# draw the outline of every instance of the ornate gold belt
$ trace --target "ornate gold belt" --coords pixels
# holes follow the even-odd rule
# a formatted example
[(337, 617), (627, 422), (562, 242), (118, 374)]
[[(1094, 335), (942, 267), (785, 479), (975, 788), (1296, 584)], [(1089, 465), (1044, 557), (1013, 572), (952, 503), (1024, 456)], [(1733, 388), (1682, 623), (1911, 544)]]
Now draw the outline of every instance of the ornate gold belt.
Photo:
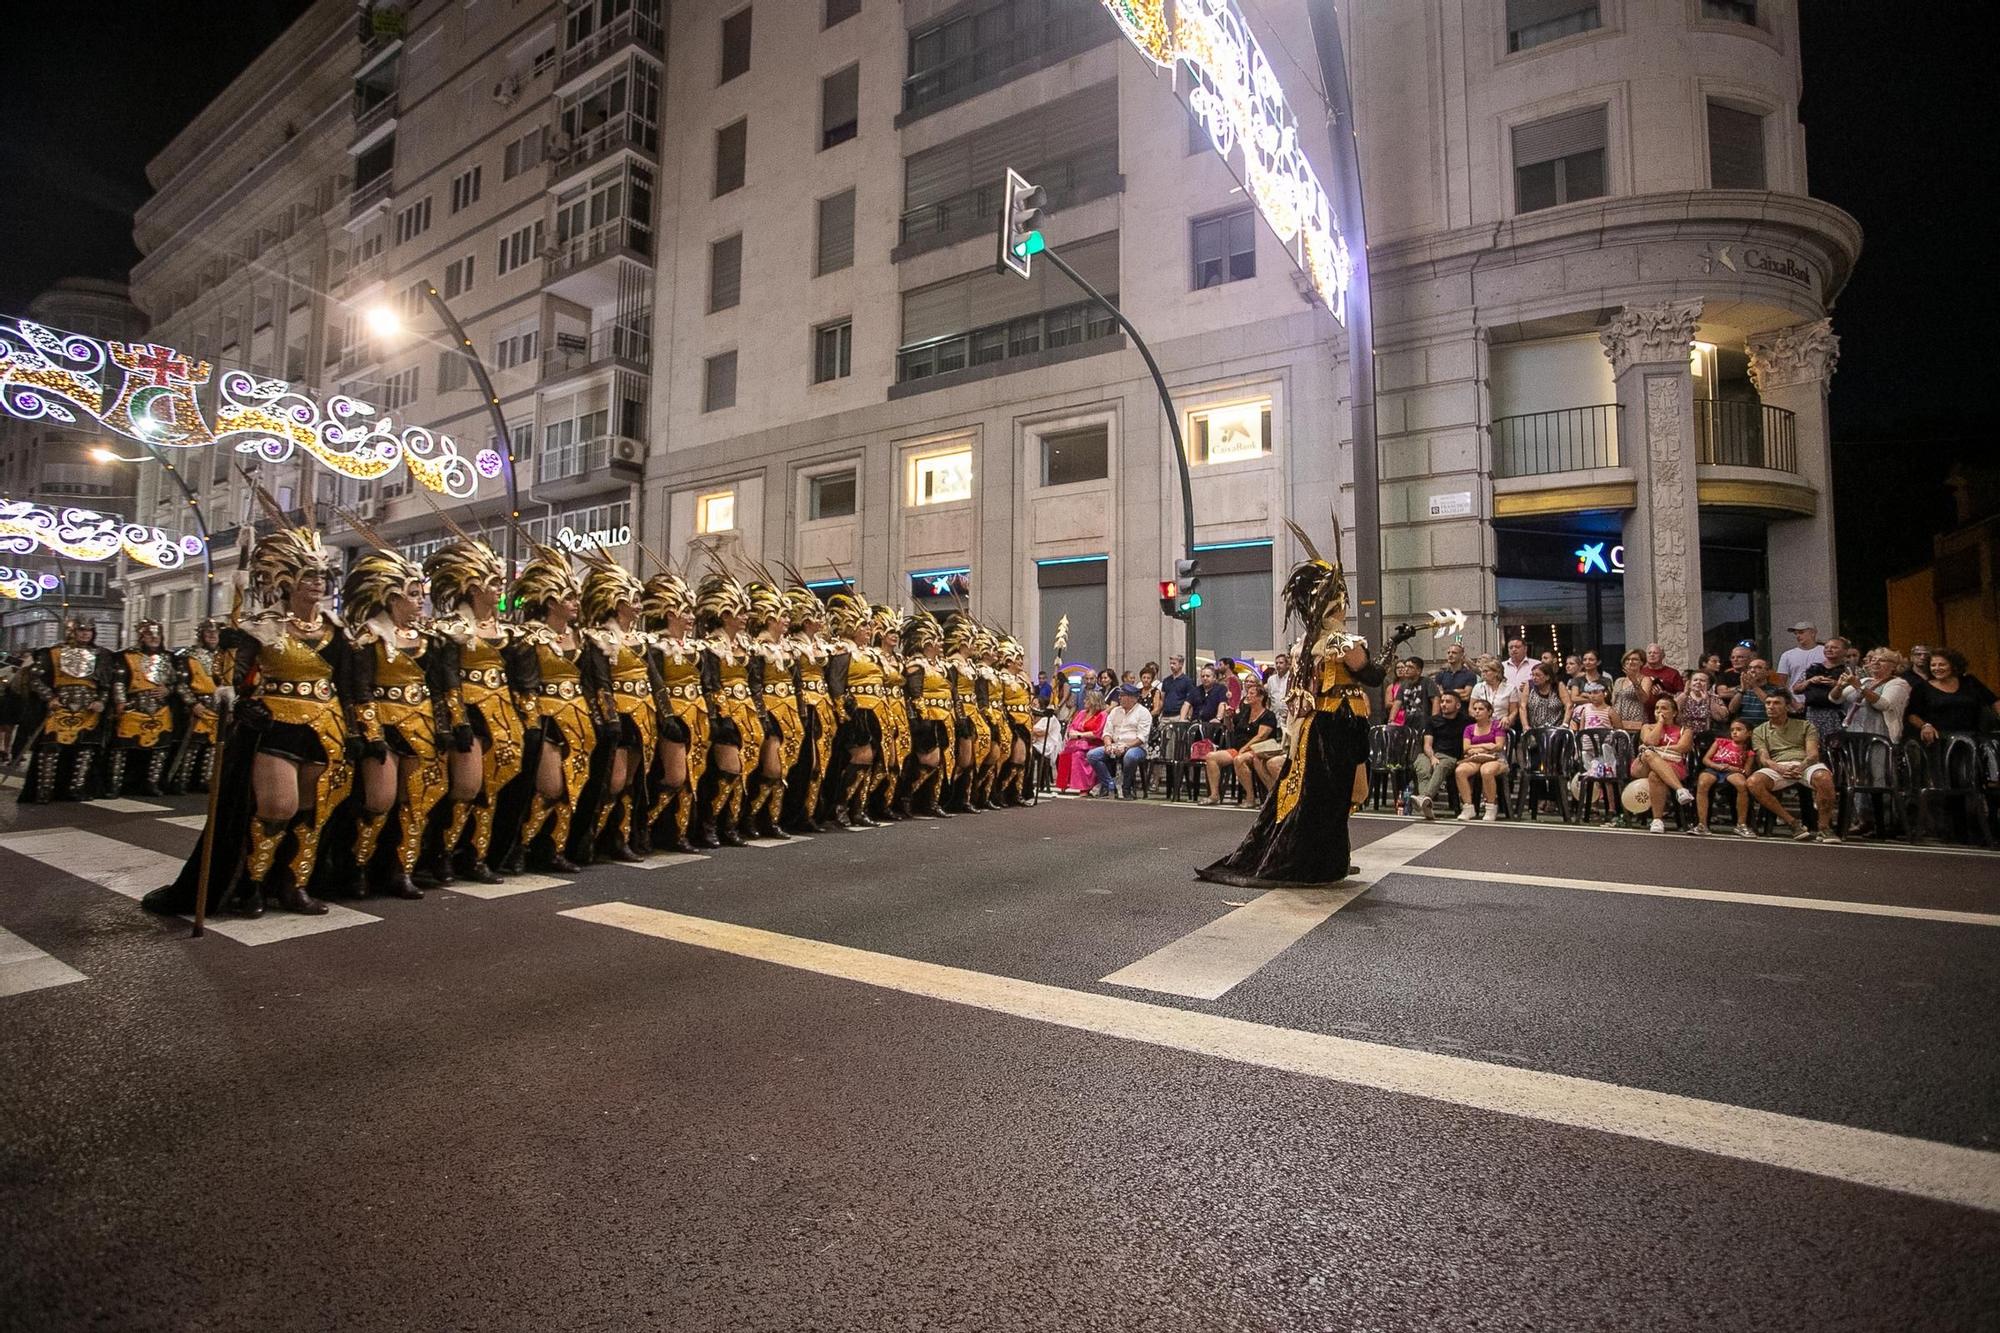
[(794, 686), (789, 682), (775, 682), (764, 685), (764, 692), (767, 696), (778, 697), (791, 697), (794, 693)]
[(688, 700), (698, 700), (701, 696), (701, 688), (698, 682), (691, 682), (686, 684), (665, 686), (664, 693), (670, 698)]
[(717, 693), (722, 696), (742, 700), (747, 700), (752, 696), (748, 684), (730, 684), (719, 687)]
[(545, 697), (565, 699), (579, 698), (582, 692), (579, 683), (573, 680), (563, 680), (555, 683), (543, 683), (540, 687), (540, 694)]
[(849, 691), (854, 695), (873, 697), (887, 697), (887, 691), (884, 687), (877, 685), (862, 684), (849, 686)]
[(503, 688), (507, 685), (504, 670), (497, 668), (469, 668), (462, 672), (464, 682), (494, 688)]
[(372, 688), (370, 697), (377, 701), (414, 704), (428, 701), (431, 696), (427, 686), (420, 682), (407, 685), (376, 686)]
[(637, 697), (647, 697), (652, 693), (649, 682), (641, 680), (628, 680), (614, 679), (611, 684), (614, 693)]
[(813, 693), (824, 694), (828, 692), (826, 683), (823, 679), (815, 678), (808, 678), (803, 683), (802, 689), (807, 693)]
[(330, 681), (323, 679), (306, 681), (268, 680), (264, 682), (264, 692), (282, 696), (330, 701), (335, 695)]

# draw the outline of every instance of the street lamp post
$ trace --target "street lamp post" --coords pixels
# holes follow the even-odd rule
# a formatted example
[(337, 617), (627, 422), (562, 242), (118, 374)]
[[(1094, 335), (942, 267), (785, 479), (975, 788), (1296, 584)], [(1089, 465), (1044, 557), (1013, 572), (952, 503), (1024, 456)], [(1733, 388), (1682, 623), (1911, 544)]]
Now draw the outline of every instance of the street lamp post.
[[(141, 444), (174, 482), (192, 513), (201, 539), (204, 580), (202, 604), (204, 619), (213, 618), (214, 578), (209, 528), (203, 508), (179, 469), (152, 443), (141, 440)], [(123, 456), (101, 446), (92, 450), (92, 458), (101, 463), (137, 463), (145, 460)]]
[[(435, 285), (426, 280), (423, 284), (428, 302), (458, 345), (458, 351), (466, 360), (485, 400), (496, 434), (511, 521), (507, 525), (505, 540), (505, 564), (510, 588), (516, 571), (518, 552), (519, 501), (511, 434), (497, 393), (475, 345), (446, 303)], [(401, 330), (401, 317), (388, 306), (376, 306), (367, 313), (368, 326), (378, 334), (389, 335)]]

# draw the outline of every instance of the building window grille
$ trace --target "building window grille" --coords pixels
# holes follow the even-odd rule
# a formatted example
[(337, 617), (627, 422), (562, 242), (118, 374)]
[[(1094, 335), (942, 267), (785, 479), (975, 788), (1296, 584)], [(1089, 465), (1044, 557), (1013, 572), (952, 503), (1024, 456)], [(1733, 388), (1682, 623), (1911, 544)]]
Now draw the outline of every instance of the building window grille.
[(1764, 140), (1764, 118), (1761, 114), (1711, 100), (1707, 106), (1711, 187), (1718, 189), (1765, 190), (1767, 186)]
[(1604, 196), (1607, 192), (1606, 152), (1607, 134), (1606, 108), (1598, 106), (1513, 128), (1512, 136), (1518, 213), (1526, 213), (1571, 202)]
[(854, 253), (855, 191), (850, 189), (818, 202), (816, 261), (815, 276), (821, 275), (852, 267)]
[(741, 300), (742, 234), (737, 234), (711, 244), (708, 311), (712, 313), (736, 307)]
[(718, 131), (716, 137), (714, 179), (714, 197), (720, 197), (742, 187), (746, 180), (747, 118), (735, 122)]
[(712, 412), (733, 407), (736, 401), (737, 352), (733, 350), (707, 358), (704, 364), (704, 387), (703, 412)]

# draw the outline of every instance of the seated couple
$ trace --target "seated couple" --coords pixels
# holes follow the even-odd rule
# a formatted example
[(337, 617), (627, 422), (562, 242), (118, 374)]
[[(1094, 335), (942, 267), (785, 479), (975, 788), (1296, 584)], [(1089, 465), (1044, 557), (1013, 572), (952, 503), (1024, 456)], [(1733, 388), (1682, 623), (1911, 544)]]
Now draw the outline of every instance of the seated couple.
[[(1126, 684), (1116, 691), (1116, 704), (1106, 711), (1102, 694), (1094, 689), (1086, 694), (1083, 705), (1071, 721), (1068, 739), (1057, 760), (1057, 790), (1093, 797), (1113, 794), (1114, 788), (1124, 799), (1137, 799), (1137, 777), (1146, 759), (1153, 717), (1139, 702), (1140, 692), (1136, 684)], [(1115, 785), (1112, 770), (1114, 762), (1119, 770)]]

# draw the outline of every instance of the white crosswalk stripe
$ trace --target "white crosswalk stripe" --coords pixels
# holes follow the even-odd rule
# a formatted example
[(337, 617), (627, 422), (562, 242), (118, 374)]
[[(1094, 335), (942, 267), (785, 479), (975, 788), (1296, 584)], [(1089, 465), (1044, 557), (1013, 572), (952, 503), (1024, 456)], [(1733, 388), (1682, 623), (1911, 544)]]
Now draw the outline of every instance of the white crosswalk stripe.
[(11, 996), (85, 980), (85, 975), (0, 926), (0, 997)]
[(169, 810), (168, 806), (126, 798), (101, 798), (81, 802), (85, 805), (117, 813), (147, 813)]

